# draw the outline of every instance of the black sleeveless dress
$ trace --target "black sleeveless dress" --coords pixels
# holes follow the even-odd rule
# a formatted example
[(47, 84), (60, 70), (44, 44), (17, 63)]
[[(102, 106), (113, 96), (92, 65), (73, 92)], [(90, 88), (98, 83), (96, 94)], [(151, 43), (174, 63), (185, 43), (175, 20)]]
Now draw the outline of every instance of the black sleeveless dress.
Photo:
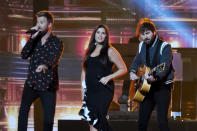
[(110, 104), (113, 99), (114, 91), (114, 85), (113, 81), (109, 81), (106, 85), (104, 85), (100, 82), (99, 81), (102, 77), (106, 76), (112, 73), (112, 69), (113, 63), (108, 60), (108, 62), (106, 66), (102, 65), (102, 64), (99, 59), (99, 56), (95, 57), (91, 57), (87, 60), (86, 75), (85, 80), (86, 88), (84, 100), (84, 105), (81, 107), (83, 107), (79, 114), (86, 120), (95, 127), (99, 131), (111, 131), (111, 129), (109, 125), (108, 124), (106, 117)]

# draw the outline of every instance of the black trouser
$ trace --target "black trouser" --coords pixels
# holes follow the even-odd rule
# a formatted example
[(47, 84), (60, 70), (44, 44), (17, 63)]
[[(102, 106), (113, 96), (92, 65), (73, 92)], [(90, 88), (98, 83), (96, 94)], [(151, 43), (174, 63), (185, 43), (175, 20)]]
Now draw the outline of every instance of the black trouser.
[(152, 112), (155, 106), (157, 106), (157, 120), (160, 130), (161, 131), (168, 131), (170, 130), (168, 126), (168, 110), (170, 102), (171, 96), (171, 89), (172, 85), (164, 85), (160, 86), (156, 86), (150, 88), (152, 89), (150, 91), (146, 96), (143, 102), (141, 103), (140, 104), (139, 112), (138, 129), (140, 131), (147, 131), (148, 123)]
[(43, 125), (44, 123), (43, 130), (46, 131), (52, 131), (53, 127), (54, 118), (56, 102), (56, 91), (36, 91), (29, 87), (24, 87), (21, 104), (19, 113), (18, 122), (18, 131), (26, 131), (27, 129), (28, 120), (28, 116), (30, 109), (31, 104), (38, 98), (40, 97), (43, 109), (44, 116), (44, 120)]

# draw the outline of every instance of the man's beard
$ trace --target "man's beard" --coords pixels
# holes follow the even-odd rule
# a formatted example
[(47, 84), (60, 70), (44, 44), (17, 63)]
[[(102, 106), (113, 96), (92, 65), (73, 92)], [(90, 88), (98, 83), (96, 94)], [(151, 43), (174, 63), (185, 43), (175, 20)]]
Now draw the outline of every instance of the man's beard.
[(152, 45), (155, 39), (155, 36), (154, 36), (150, 39), (146, 39), (145, 38), (144, 43), (148, 45)]
[(145, 38), (144, 43), (149, 45), (149, 44), (153, 41), (149, 39), (146, 39)]

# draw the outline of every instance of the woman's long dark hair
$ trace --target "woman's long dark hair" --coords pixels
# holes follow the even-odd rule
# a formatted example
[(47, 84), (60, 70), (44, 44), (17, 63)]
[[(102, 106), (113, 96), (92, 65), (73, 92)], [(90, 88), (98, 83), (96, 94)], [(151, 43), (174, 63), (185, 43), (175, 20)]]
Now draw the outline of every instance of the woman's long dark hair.
[(86, 51), (84, 59), (82, 64), (83, 68), (86, 68), (87, 66), (87, 61), (92, 53), (95, 49), (96, 47), (95, 42), (96, 44), (95, 35), (96, 33), (99, 28), (104, 28), (106, 33), (106, 36), (104, 41), (102, 42), (104, 43), (100, 43), (103, 45), (100, 52), (99, 57), (100, 62), (106, 67), (106, 66), (109, 61), (108, 54), (108, 49), (111, 45), (109, 43), (109, 34), (108, 27), (104, 25), (100, 25), (98, 26), (97, 26), (95, 30), (93, 32), (91, 36), (91, 37), (88, 48)]

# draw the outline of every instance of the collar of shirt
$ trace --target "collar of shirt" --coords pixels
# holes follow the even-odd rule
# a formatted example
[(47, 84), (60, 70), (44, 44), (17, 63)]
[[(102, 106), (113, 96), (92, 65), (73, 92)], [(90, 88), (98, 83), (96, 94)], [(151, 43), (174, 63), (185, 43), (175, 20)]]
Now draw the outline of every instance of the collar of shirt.
[(158, 39), (158, 35), (156, 35), (155, 39), (151, 47), (154, 47)]

